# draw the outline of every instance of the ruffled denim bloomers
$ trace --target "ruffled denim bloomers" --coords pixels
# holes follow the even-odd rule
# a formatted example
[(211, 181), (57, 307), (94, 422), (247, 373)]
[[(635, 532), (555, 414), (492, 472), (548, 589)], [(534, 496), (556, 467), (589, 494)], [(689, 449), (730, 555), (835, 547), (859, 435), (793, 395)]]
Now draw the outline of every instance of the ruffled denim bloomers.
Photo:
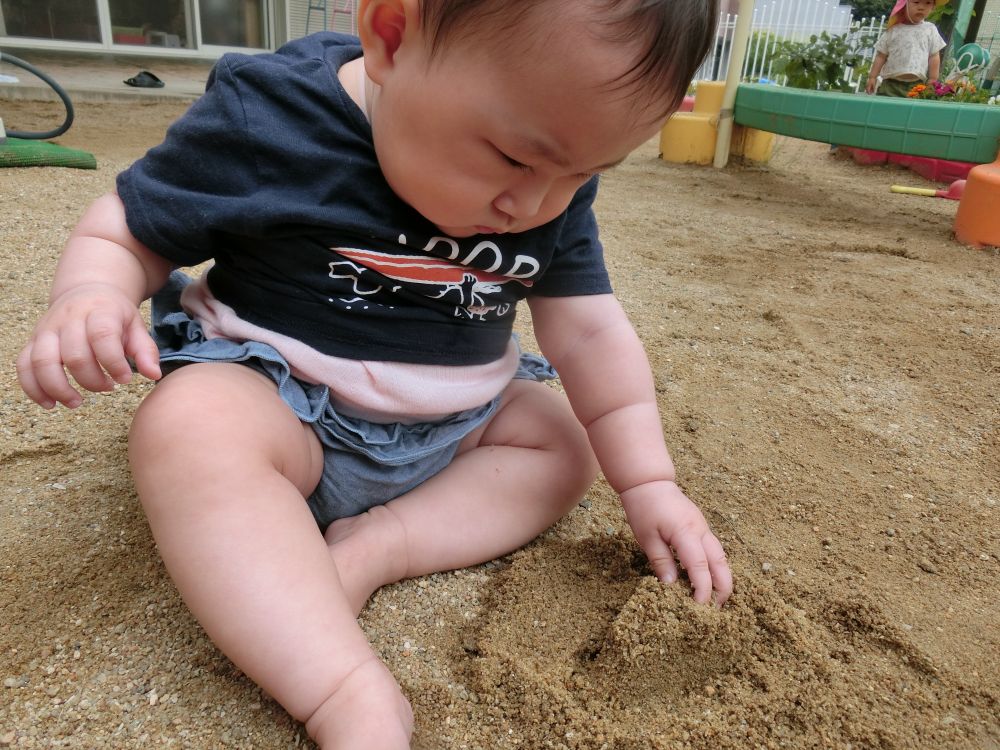
[[(307, 502), (322, 531), (337, 518), (353, 516), (398, 497), (440, 472), (451, 462), (461, 440), (491, 417), (499, 406), (500, 396), (481, 406), (453, 414), (439, 421), (412, 424), (376, 423), (340, 414), (330, 403), (330, 388), (294, 378), (289, 365), (278, 351), (265, 343), (205, 337), (200, 324), (181, 310), (180, 294), (191, 279), (177, 270), (152, 300), (152, 335), (160, 350), (161, 365), (165, 373), (186, 364), (206, 362), (239, 362), (264, 374), (276, 383), (278, 394), (302, 422), (310, 424), (324, 447), (325, 465), (321, 481)], [(541, 356), (522, 353), (515, 378), (543, 381), (558, 377), (550, 364)]]

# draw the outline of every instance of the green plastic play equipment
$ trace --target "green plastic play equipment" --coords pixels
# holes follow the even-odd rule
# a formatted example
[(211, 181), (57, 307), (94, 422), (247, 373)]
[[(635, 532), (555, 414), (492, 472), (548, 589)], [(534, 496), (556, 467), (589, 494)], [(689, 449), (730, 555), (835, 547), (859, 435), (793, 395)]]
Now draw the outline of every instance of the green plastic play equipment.
[[(736, 124), (798, 138), (876, 151), (888, 151), (948, 160), (980, 163), (970, 170), (955, 219), (955, 239), (973, 247), (1000, 246), (1000, 224), (995, 219), (1000, 200), (1000, 106), (853, 95), (739, 83), (739, 79), (749, 40), (754, 0), (740, 0), (728, 73), (718, 122), (714, 164), (716, 168), (726, 167), (730, 152), (732, 128)], [(958, 17), (952, 42), (958, 50), (963, 48), (974, 3), (978, 8), (981, 0), (955, 0)]]
[[(720, 169), (728, 163), (733, 123), (788, 136), (873, 150), (894, 152), (957, 161), (988, 163), (996, 159), (1000, 134), (1000, 106), (953, 103), (821, 92), (757, 84), (742, 84), (739, 80), (750, 35), (755, 0), (740, 0), (730, 63), (719, 121), (714, 166)], [(951, 0), (956, 10), (956, 23), (953, 44), (962, 47), (976, 0)]]
[(737, 124), (792, 137), (866, 149), (976, 163), (991, 163), (997, 156), (1000, 133), (1000, 106), (867, 96), (814, 91), (758, 84), (740, 84), (736, 94), (734, 117)]

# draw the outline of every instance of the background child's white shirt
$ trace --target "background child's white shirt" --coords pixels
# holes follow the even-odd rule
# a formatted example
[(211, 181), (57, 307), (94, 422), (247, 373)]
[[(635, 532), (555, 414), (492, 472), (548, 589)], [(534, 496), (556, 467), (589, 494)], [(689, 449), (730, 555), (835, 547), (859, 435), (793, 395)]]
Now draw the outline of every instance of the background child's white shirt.
[(885, 79), (926, 80), (928, 75), (928, 58), (945, 47), (946, 43), (933, 23), (925, 21), (918, 24), (897, 24), (888, 29), (876, 42), (875, 50), (888, 56), (880, 75)]

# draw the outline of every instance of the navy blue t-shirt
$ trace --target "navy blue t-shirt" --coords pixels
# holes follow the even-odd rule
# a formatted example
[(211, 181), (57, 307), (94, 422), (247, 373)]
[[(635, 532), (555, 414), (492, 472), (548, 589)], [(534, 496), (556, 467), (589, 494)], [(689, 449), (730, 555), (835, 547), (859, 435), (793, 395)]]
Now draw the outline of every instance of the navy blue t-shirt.
[(362, 54), (356, 37), (322, 32), (291, 43), (272, 53), (252, 56), (228, 53), (214, 67), (204, 95), (168, 130), (165, 141), (117, 177), (117, 185), (130, 231), (138, 240), (180, 267), (215, 259), (206, 281), (213, 295), (250, 323), (298, 339), (326, 355), (355, 359), (459, 365), (484, 364), (503, 356), (510, 338), (517, 302), (529, 295), (566, 296), (611, 292), (592, 209), (598, 178), (584, 184), (563, 216), (525, 233), (449, 238), (394, 194), (379, 169), (368, 121), (337, 80), (340, 66)]

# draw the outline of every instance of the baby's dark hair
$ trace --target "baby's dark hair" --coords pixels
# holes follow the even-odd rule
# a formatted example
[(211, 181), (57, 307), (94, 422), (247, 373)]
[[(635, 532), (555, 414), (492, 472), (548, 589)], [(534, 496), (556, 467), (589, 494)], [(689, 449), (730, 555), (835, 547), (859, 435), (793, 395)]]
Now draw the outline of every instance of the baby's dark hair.
[[(585, 2), (592, 5), (599, 20), (593, 24), (594, 37), (615, 43), (634, 43), (639, 51), (633, 65), (620, 80), (614, 82), (616, 88), (633, 90), (641, 87), (648, 92), (647, 102), (662, 101), (662, 110), (656, 114), (665, 116), (678, 108), (695, 72), (702, 62), (715, 38), (718, 0), (568, 0), (573, 4)], [(447, 42), (462, 38), (489, 39), (494, 41), (508, 33), (521, 30), (525, 17), (537, 10), (542, 13), (559, 14), (559, 0), (421, 0), (421, 21), (431, 40), (432, 55), (442, 49)]]

